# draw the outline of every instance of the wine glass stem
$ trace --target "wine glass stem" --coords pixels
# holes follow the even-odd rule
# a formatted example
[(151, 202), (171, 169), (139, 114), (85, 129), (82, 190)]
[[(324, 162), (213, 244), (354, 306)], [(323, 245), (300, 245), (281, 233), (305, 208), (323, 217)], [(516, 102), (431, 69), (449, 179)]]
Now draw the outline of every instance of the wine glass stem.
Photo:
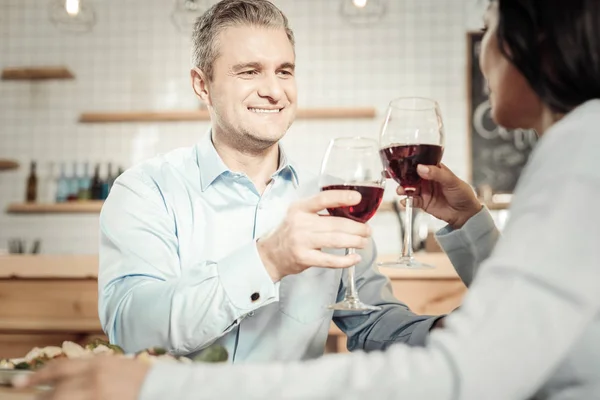
[(413, 253), (412, 248), (412, 241), (413, 223), (412, 219), (413, 213), (413, 199), (412, 195), (407, 195), (405, 203), (405, 214), (406, 212), (404, 235), (404, 243), (402, 251), (402, 256), (404, 259), (411, 258)]
[[(355, 266), (353, 265), (347, 268), (347, 287), (345, 295), (346, 300), (358, 300), (358, 297), (355, 282)], [(346, 250), (346, 254), (355, 254), (355, 248), (349, 248)]]

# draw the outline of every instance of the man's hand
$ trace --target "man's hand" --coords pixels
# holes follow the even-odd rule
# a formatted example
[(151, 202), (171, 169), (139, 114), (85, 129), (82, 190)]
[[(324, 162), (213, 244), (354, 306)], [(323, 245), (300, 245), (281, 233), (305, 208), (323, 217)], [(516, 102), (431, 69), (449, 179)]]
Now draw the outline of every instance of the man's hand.
[(326, 248), (363, 248), (368, 245), (371, 230), (368, 225), (344, 218), (316, 214), (327, 208), (345, 207), (358, 204), (361, 198), (359, 192), (346, 190), (332, 190), (322, 192), (308, 199), (297, 202), (291, 205), (284, 220), (280, 226), (270, 234), (258, 240), (257, 245), (260, 256), (271, 278), (276, 282), (288, 275), (299, 273), (312, 266), (331, 268), (345, 268), (354, 265), (360, 261), (360, 256), (356, 254), (342, 256), (324, 253), (321, 249)]
[(46, 385), (51, 386), (52, 390), (44, 395), (44, 400), (112, 400), (116, 399), (123, 400), (137, 400), (142, 385), (150, 366), (142, 362), (121, 357), (98, 356), (91, 359), (84, 359), (70, 360), (64, 359), (53, 361), (33, 375), (29, 376), (22, 376), (13, 381), (13, 385), (20, 388)]

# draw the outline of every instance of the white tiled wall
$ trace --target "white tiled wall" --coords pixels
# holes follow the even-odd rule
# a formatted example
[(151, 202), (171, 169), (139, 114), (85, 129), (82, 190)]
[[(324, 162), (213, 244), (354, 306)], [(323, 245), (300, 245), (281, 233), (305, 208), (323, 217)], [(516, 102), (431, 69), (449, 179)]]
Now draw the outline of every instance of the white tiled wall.
[[(0, 0), (0, 66), (66, 65), (76, 74), (76, 80), (41, 82), (0, 81), (0, 156), (19, 160), (23, 165), (17, 172), (0, 172), (0, 209), (4, 210), (9, 203), (23, 200), (29, 160), (38, 160), (40, 180), (50, 179), (50, 164), (63, 161), (111, 162), (125, 166), (177, 147), (193, 144), (207, 129), (208, 123), (116, 124), (78, 124), (77, 119), (82, 111), (190, 109), (198, 105), (189, 84), (189, 40), (175, 29), (169, 17), (173, 4), (172, 0), (92, 0), (98, 21), (92, 33), (71, 36), (58, 31), (48, 20), (47, 0)], [(316, 170), (328, 141), (333, 137), (343, 135), (364, 135), (376, 137), (387, 102), (394, 97), (416, 95), (435, 98), (440, 102), (446, 126), (447, 140), (444, 160), (459, 176), (467, 177), (469, 167), (466, 128), (466, 30), (478, 27), (485, 0), (388, 0), (388, 13), (377, 25), (355, 27), (339, 16), (339, 0), (277, 0), (276, 4), (287, 14), (297, 39), (297, 63), (300, 107), (373, 106), (379, 111), (376, 120), (338, 121), (297, 121), (283, 140), (292, 158), (304, 166)], [(44, 216), (20, 216), (0, 214), (0, 249), (5, 247), (9, 237), (42, 238), (44, 253), (97, 253), (97, 216), (50, 215)], [(398, 224), (394, 215), (378, 214), (372, 221), (380, 253), (399, 252)], [(390, 184), (385, 197), (392, 198), (394, 185)]]

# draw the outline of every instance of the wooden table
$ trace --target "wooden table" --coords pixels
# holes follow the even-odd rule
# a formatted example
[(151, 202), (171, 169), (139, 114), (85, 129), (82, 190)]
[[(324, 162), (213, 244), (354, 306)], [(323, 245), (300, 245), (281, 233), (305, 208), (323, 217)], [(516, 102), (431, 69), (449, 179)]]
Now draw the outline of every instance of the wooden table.
[(20, 255), (0, 256), (0, 358), (22, 357), (34, 347), (60, 345), (66, 340), (86, 344), (92, 336), (103, 335), (98, 317), (97, 298), (97, 256), (93, 255), (88, 256)]
[[(94, 337), (103, 335), (98, 318), (97, 293), (97, 276), (98, 260), (96, 255), (55, 256), (51, 255), (0, 256), (0, 357), (6, 358), (21, 357), (34, 347), (60, 345), (66, 340), (84, 344)], [(430, 270), (406, 270), (382, 268), (382, 272), (390, 278), (394, 294), (417, 314), (437, 315), (447, 313), (459, 306), (466, 290), (444, 253), (418, 253), (417, 258), (423, 262), (432, 264), (437, 268)], [(332, 324), (327, 345), (327, 352), (346, 352), (346, 336)], [(380, 256), (380, 262), (395, 259), (397, 255)]]

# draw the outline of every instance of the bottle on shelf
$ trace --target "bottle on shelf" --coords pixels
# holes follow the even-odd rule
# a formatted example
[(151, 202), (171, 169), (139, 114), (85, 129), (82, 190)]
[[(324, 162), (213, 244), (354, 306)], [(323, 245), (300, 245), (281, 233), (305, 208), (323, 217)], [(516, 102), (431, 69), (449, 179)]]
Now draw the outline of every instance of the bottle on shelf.
[(91, 192), (91, 199), (94, 200), (102, 200), (102, 189), (103, 183), (100, 177), (100, 165), (96, 164), (94, 171), (94, 174), (92, 178), (90, 190)]
[(56, 198), (57, 188), (57, 163), (53, 162), (48, 162), (47, 165), (48, 166), (46, 172), (42, 174), (39, 184), (39, 191), (40, 195), (38, 197), (40, 202), (49, 203), (55, 202)]
[(30, 168), (30, 173), (27, 180), (26, 195), (26, 202), (36, 202), (37, 198), (38, 180), (36, 172), (36, 162), (32, 160)]
[(79, 189), (79, 183), (78, 166), (77, 162), (73, 162), (73, 169), (72, 174), (69, 179), (69, 191), (67, 199), (67, 201), (74, 201), (78, 199)]
[(109, 185), (108, 187), (109, 193), (113, 186), (116, 179), (117, 179), (118, 175), (118, 168), (113, 175), (112, 170), (112, 168), (110, 164), (109, 165), (109, 178), (108, 176)]
[(91, 180), (89, 168), (89, 162), (85, 162), (84, 167), (83, 174), (79, 178), (79, 183), (78, 200), (90, 200), (91, 196)]
[(115, 178), (113, 177), (112, 172), (112, 163), (108, 163), (108, 169), (106, 178), (103, 183), (102, 188), (102, 200), (106, 200)]
[(57, 181), (56, 198), (56, 203), (61, 203), (67, 201), (69, 193), (69, 180), (66, 175), (66, 167), (64, 161), (60, 165), (60, 174)]

